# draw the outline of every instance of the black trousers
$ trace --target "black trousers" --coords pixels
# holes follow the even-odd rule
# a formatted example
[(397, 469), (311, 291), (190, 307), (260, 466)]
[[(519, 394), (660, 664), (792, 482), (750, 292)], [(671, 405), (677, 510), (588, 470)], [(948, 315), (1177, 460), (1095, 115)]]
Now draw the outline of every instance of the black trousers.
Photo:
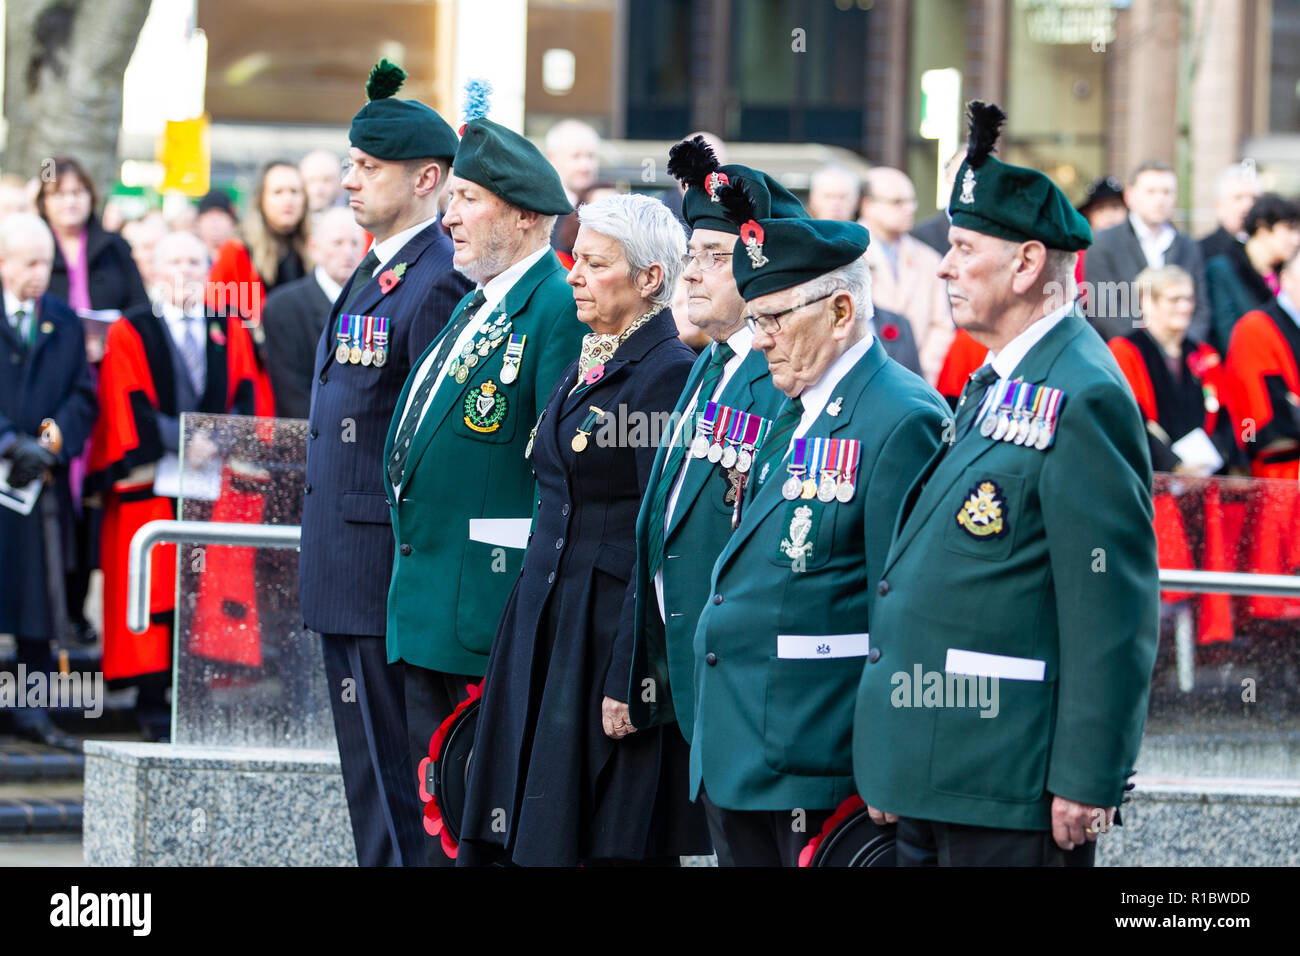
[(897, 826), (897, 866), (1093, 866), (1095, 857), (1096, 842), (1087, 842), (1071, 851), (1064, 851), (1055, 843), (1051, 831), (1014, 830), (955, 824), (902, 817)]
[(714, 804), (701, 787), (700, 798), (704, 804), (706, 819), (720, 867), (793, 867), (798, 865), (799, 854), (833, 812), (833, 808), (801, 811), (797, 815), (795, 810), (769, 811), (727, 810)]
[(402, 667), (387, 664), (385, 639), (377, 636), (323, 635), (322, 648), (350, 817), (359, 866), (397, 866), (417, 864), (423, 859), (425, 838), (417, 780), (408, 749)]
[[(457, 705), (468, 698), (468, 686), (478, 684), (482, 678), (444, 673), (402, 663), (405, 697), (405, 712), (411, 765), (417, 772), (422, 761), (429, 756), (430, 740), (436, 730), (451, 714)], [(440, 838), (428, 834), (420, 823), (424, 854), (417, 865), (454, 867), (456, 862), (443, 852)]]

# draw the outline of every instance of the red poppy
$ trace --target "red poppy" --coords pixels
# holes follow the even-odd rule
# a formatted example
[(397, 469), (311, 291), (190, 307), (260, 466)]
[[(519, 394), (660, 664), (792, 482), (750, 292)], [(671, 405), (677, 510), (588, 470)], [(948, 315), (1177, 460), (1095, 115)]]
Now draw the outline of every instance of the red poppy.
[(585, 385), (591, 385), (598, 381), (603, 377), (605, 370), (604, 363), (593, 367), (585, 375), (583, 381)]
[(809, 867), (818, 847), (821, 843), (839, 823), (860, 807), (864, 806), (864, 802), (856, 793), (842, 802), (831, 816), (826, 820), (818, 834), (814, 836), (801, 851), (798, 860), (798, 867)]
[(386, 294), (392, 290), (400, 281), (400, 276), (392, 269), (387, 269), (379, 277), (378, 281), (381, 293)]
[(426, 789), (425, 783), (428, 766), (437, 760), (443, 743), (452, 726), (463, 711), (481, 695), (482, 685), (481, 681), (478, 685), (467, 685), (467, 696), (439, 726), (432, 736), (429, 747), (429, 756), (422, 760), (417, 771), (420, 800), (424, 802), (423, 823), (425, 830), (432, 836), (440, 837), (443, 851), (451, 860), (458, 856), (458, 845), (445, 828), (436, 797)]
[(210, 326), (209, 334), (211, 341), (219, 347), (224, 347), (227, 341), (225, 336), (219, 325), (215, 324)]
[(894, 323), (885, 323), (880, 329), (880, 333), (883, 340), (888, 341), (895, 341), (899, 336), (899, 329)]

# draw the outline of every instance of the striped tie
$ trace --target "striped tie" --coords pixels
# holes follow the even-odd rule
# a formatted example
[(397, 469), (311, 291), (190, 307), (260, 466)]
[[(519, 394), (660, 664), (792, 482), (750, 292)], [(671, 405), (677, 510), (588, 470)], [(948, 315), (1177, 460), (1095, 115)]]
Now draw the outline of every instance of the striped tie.
[(185, 320), (185, 333), (182, 355), (190, 382), (197, 396), (203, 396), (206, 384), (206, 351), (202, 337), (203, 315), (194, 316), (186, 315)]
[[(685, 455), (687, 441), (684, 427), (679, 440), (671, 446), (651, 504), (648, 550), (649, 564), (649, 576), (653, 578), (663, 562), (665, 523), (667, 501)], [(694, 425), (701, 406), (711, 400), (716, 385), (722, 375), (726, 362), (734, 356), (734, 351), (726, 342), (715, 346), (713, 354), (704, 372), (696, 401), (691, 409), (687, 422)]]
[(757, 494), (758, 486), (765, 482), (770, 468), (779, 464), (785, 456), (791, 436), (799, 424), (804, 410), (801, 400), (797, 397), (789, 400), (775, 420), (772, 428), (754, 462), (751, 471), (755, 477), (753, 494)]
[(442, 368), (448, 353), (468, 324), (473, 321), (485, 299), (483, 289), (474, 292), (460, 313), (454, 325), (447, 329), (427, 373), (415, 392), (394, 440), (393, 451), (387, 464), (387, 469), (390, 480), (395, 488), (402, 483), (405, 462), (425, 405), (441, 377)]

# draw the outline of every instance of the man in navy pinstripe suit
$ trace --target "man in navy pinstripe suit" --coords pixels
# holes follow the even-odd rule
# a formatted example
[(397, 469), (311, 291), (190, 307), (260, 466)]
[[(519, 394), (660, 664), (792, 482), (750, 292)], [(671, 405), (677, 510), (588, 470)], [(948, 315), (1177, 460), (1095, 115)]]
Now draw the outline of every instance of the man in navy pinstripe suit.
[(374, 235), (374, 244), (334, 304), (317, 351), (311, 401), (300, 561), (300, 598), (306, 626), (320, 632), (350, 816), (360, 865), (420, 865), (427, 851), (415, 774), (408, 752), (402, 672), (385, 660), (386, 603), (393, 562), (393, 535), (384, 480), (383, 445), (396, 402), (412, 366), (443, 326), (470, 284), (452, 269), (452, 244), (441, 230), (436, 200), (458, 142), (454, 133), (436, 112), (417, 102), (391, 98), (405, 74), (386, 60), (373, 70), (367, 88), (371, 101), (353, 118), (349, 167), (343, 180), (356, 221)]

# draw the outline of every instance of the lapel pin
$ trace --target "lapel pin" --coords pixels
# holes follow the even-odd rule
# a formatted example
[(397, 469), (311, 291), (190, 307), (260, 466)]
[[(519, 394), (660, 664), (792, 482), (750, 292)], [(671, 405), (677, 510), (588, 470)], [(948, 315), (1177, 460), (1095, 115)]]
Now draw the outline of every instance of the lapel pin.
[(836, 398), (826, 409), (827, 414), (833, 417), (838, 417), (838, 416), (842, 410), (843, 399), (842, 396)]

